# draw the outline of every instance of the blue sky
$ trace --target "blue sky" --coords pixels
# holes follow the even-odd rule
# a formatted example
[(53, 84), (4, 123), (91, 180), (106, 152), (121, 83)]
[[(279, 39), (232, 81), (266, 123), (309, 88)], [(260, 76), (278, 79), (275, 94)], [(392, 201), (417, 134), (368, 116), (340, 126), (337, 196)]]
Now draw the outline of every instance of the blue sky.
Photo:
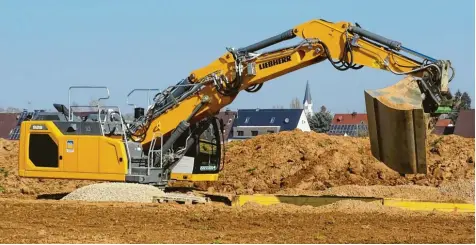
[[(373, 0), (361, 1), (286, 1), (282, 0), (250, 1), (192, 1), (188, 0), (162, 1), (91, 1), (38, 1), (2, 0), (0, 4), (0, 78), (1, 86), (0, 107), (14, 106), (27, 109), (29, 100), (35, 108), (53, 109), (52, 103), (67, 103), (69, 85), (102, 85), (110, 87), (111, 97), (107, 104), (127, 109), (125, 97), (129, 91), (135, 88), (165, 88), (188, 76), (191, 71), (206, 65), (224, 53), (226, 47), (242, 47), (280, 33), (308, 20), (321, 18), (334, 22), (342, 21), (357, 22), (366, 29), (395, 40), (401, 41), (403, 45), (435, 58), (451, 60), (456, 70), (456, 76), (450, 87), (454, 92), (458, 89), (469, 92), (474, 104), (474, 40), (474, 0), (445, 1), (427, 0), (390, 2)], [(288, 107), (294, 96), (303, 99), (306, 81), (310, 82), (315, 111), (323, 104), (334, 113), (365, 112), (364, 89), (378, 89), (393, 84), (401, 78), (387, 72), (366, 68), (356, 71), (339, 72), (326, 61), (283, 76), (264, 84), (263, 89), (255, 94), (241, 93), (229, 108), (269, 108), (275, 105)], [(85, 104), (92, 97), (73, 93), (73, 99)], [(135, 102), (145, 101), (143, 93), (130, 98)], [(287, 43), (292, 44), (300, 41), (295, 39)], [(99, 96), (95, 90), (90, 96)]]

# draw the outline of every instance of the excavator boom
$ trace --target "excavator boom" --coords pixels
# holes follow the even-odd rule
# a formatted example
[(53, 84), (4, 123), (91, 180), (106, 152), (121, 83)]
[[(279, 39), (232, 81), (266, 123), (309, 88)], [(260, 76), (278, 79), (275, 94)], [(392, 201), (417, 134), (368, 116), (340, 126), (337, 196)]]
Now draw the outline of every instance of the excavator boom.
[[(405, 47), (399, 42), (378, 35), (347, 22), (330, 23), (324, 20), (313, 20), (297, 26), (280, 34), (240, 49), (230, 49), (223, 55), (205, 67), (195, 70), (170, 93), (174, 98), (163, 99), (149, 110), (149, 126), (138, 131), (145, 137), (141, 141), (146, 144), (153, 139), (154, 132), (168, 133), (174, 131), (187, 114), (192, 122), (216, 114), (220, 109), (232, 102), (240, 91), (257, 92), (266, 81), (323, 61), (328, 60), (338, 71), (355, 70), (367, 67), (388, 71), (397, 75), (407, 75), (412, 77), (411, 81), (398, 86), (407, 85), (406, 89), (395, 90), (393, 94), (387, 89), (383, 96), (381, 91), (365, 91), (367, 110), (370, 117), (369, 130), (372, 148), (375, 157), (385, 162), (394, 169), (403, 173), (423, 172), (407, 161), (402, 161), (397, 158), (410, 154), (407, 158), (415, 161), (415, 151), (422, 155), (425, 149), (422, 141), (425, 137), (423, 111), (428, 113), (436, 110), (441, 102), (449, 94), (448, 87), (449, 80), (448, 71), (452, 69), (449, 61), (437, 60)], [(256, 52), (273, 45), (299, 36), (303, 41), (297, 45), (261, 53)], [(397, 123), (385, 123), (385, 120), (395, 122), (407, 122), (401, 125), (413, 125), (404, 127)], [(397, 107), (381, 101), (395, 100)], [(419, 157), (421, 166), (426, 164), (424, 158)], [(414, 114), (409, 118), (407, 114), (410, 109)], [(392, 136), (392, 132), (396, 132), (397, 136)], [(392, 157), (384, 153), (391, 152)], [(417, 105), (410, 108), (409, 105)]]

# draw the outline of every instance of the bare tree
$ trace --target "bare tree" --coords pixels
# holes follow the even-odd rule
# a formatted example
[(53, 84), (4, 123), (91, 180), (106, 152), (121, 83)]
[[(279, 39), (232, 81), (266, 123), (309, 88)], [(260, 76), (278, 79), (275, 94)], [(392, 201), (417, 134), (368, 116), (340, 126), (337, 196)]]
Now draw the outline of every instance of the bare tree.
[(101, 106), (101, 103), (97, 100), (92, 99), (92, 100), (89, 101), (89, 106), (94, 107)]
[(302, 106), (299, 99), (296, 97), (291, 101), (290, 106), (290, 108), (293, 109), (302, 109)]
[(18, 108), (10, 107), (8, 107), (5, 112), (10, 113), (20, 113), (22, 110)]

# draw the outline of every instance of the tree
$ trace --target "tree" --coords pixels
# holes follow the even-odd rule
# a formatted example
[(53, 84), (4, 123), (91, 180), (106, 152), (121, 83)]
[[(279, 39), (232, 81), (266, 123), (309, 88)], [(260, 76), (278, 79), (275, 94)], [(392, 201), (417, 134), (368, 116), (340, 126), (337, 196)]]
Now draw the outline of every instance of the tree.
[(459, 105), (459, 109), (466, 110), (471, 109), (471, 102), (472, 102), (470, 97), (467, 92), (464, 92), (461, 97), (460, 101), (461, 101)]
[(297, 97), (293, 99), (290, 104), (290, 108), (293, 109), (302, 109), (302, 106), (299, 99)]
[(327, 111), (327, 109), (325, 106), (321, 106), (321, 107), (320, 111), (316, 113), (309, 118), (308, 119), (311, 130), (315, 131), (319, 133), (325, 133), (329, 131), (330, 127), (333, 117), (330, 111)]
[(450, 119), (454, 122), (456, 122), (460, 110), (464, 110), (471, 109), (471, 103), (472, 101), (468, 93), (466, 92), (461, 93), (461, 91), (457, 90), (453, 97), (452, 111), (453, 111), (449, 116)]

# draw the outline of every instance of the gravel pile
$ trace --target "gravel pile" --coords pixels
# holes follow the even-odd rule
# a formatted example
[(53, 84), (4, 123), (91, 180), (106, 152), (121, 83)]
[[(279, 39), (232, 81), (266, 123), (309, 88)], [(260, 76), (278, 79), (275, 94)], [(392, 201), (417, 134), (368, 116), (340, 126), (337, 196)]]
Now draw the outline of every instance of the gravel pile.
[(154, 196), (159, 196), (164, 194), (164, 192), (153, 186), (140, 184), (126, 183), (99, 183), (82, 187), (70, 193), (60, 200), (73, 200), (97, 202), (105, 201), (108, 202), (134, 202), (151, 203)]

